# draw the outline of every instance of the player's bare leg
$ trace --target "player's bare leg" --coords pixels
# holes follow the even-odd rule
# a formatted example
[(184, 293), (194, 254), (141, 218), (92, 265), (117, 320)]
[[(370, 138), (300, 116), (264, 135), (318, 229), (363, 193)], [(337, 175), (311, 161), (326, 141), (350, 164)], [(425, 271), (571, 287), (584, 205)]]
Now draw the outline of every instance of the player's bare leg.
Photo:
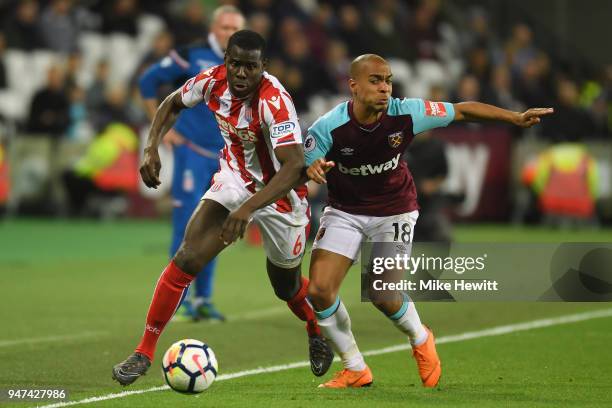
[(184, 239), (177, 253), (163, 272), (157, 283), (149, 310), (147, 315), (145, 331), (140, 343), (133, 354), (124, 361), (113, 367), (113, 378), (123, 385), (129, 385), (146, 373), (153, 359), (157, 342), (164, 328), (173, 315), (181, 301), (182, 295), (201, 268), (221, 252), (226, 246), (220, 239), (222, 225), (229, 212), (224, 206), (212, 200), (203, 200), (195, 210), (189, 222)]
[(288, 306), (297, 317), (306, 322), (306, 328), (309, 338), (309, 354), (312, 372), (318, 376), (324, 375), (327, 371), (333, 361), (334, 354), (331, 348), (322, 335), (315, 316), (314, 311), (306, 299), (308, 292), (309, 280), (301, 276), (301, 264), (293, 268), (282, 268), (276, 265), (267, 258), (267, 272), (275, 293), (278, 298), (287, 302)]
[(350, 318), (344, 305), (338, 297), (338, 292), (341, 284), (352, 263), (350, 258), (322, 249), (315, 249), (312, 254), (310, 272), (309, 298), (314, 308), (321, 330), (325, 336), (332, 344), (342, 360), (345, 369), (337, 373), (332, 380), (320, 385), (320, 387), (333, 388), (359, 387), (368, 386), (372, 383), (372, 374), (357, 346), (356, 342), (352, 333)]

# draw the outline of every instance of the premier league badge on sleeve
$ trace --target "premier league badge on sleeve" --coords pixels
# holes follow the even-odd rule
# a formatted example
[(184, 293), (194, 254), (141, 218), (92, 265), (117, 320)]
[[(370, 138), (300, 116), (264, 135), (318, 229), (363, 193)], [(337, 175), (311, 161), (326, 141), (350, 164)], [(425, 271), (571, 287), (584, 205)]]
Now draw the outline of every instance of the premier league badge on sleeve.
[(401, 131), (388, 135), (388, 140), (389, 144), (392, 148), (396, 148), (401, 145), (401, 144), (403, 140), (403, 135)]

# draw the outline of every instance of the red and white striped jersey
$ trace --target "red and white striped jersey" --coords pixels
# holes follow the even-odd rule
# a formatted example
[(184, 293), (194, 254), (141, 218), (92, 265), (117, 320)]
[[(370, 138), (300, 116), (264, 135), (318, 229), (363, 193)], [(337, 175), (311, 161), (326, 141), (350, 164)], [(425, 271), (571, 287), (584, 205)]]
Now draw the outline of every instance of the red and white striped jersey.
[[(225, 65), (218, 65), (200, 73), (186, 82), (181, 90), (182, 101), (189, 108), (202, 101), (214, 114), (226, 144), (221, 152), (221, 158), (227, 165), (243, 182), (243, 186), (253, 194), (263, 188), (280, 168), (280, 164), (273, 150), (279, 147), (302, 143), (301, 131), (294, 105), (290, 96), (276, 77), (265, 72), (259, 87), (252, 97), (240, 99), (234, 97), (229, 90)], [(305, 186), (294, 189), (301, 201), (306, 195)], [(289, 211), (291, 206), (289, 200), (285, 200)], [(277, 203), (278, 208), (283, 207), (284, 203)]]

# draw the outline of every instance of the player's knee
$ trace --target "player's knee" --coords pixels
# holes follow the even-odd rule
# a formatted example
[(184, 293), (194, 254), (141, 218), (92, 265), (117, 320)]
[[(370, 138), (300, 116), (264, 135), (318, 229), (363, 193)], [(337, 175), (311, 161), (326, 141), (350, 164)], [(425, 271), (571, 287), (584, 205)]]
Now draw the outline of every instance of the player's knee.
[(179, 248), (173, 259), (176, 265), (184, 272), (191, 275), (195, 276), (203, 267), (203, 263), (200, 259), (196, 250), (187, 245), (183, 244)]
[(315, 308), (320, 310), (323, 308), (325, 308), (334, 303), (337, 296), (337, 291), (333, 289), (330, 285), (322, 282), (316, 282), (310, 281), (308, 288), (308, 296)]

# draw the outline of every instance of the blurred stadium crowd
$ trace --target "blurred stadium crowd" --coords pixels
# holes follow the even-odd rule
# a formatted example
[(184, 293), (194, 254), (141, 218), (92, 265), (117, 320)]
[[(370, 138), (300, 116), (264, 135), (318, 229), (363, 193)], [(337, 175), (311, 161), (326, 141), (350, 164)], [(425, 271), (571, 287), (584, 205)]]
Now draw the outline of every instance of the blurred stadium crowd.
[[(247, 0), (225, 1), (203, 0), (167, 1), (123, 0), (23, 0), (0, 2), (0, 121), (19, 138), (37, 134), (51, 139), (90, 143), (112, 123), (125, 124), (137, 133), (149, 124), (138, 93), (138, 76), (151, 64), (164, 58), (171, 50), (204, 40), (211, 11), (220, 4), (234, 4), (245, 14), (249, 28), (261, 33), (268, 40), (269, 72), (277, 76), (292, 95), (301, 118), (304, 129), (320, 115), (348, 96), (347, 73), (351, 58), (363, 53), (377, 53), (389, 59), (394, 75), (394, 95), (455, 102), (477, 100), (516, 110), (537, 106), (554, 106), (556, 114), (535, 130), (540, 138), (549, 142), (582, 141), (609, 137), (612, 132), (612, 66), (595, 66), (580, 58), (564, 59), (539, 41), (538, 30), (526, 19), (503, 25), (496, 25), (489, 9), (463, 1), (461, 7), (452, 1), (434, 0), (327, 1), (323, 0)], [(160, 91), (160, 98), (170, 92), (171, 88)]]

